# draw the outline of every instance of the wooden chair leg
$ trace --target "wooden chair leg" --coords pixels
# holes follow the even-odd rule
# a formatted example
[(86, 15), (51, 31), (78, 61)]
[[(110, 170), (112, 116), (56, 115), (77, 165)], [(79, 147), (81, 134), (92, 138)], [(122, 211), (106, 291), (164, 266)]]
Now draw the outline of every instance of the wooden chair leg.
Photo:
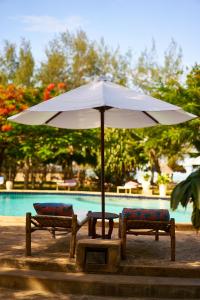
[(118, 234), (119, 239), (121, 239), (121, 232), (122, 228), (121, 230), (122, 222), (122, 217), (120, 213), (119, 216), (119, 221)]
[(71, 235), (70, 243), (70, 247), (69, 256), (70, 258), (74, 258), (76, 245), (76, 235), (77, 234), (73, 233)]
[(175, 250), (176, 246), (175, 231), (175, 220), (172, 218), (170, 221), (171, 224), (170, 229), (171, 245), (171, 261), (175, 261)]
[(26, 256), (31, 256), (31, 213), (26, 213), (26, 250), (25, 252)]
[(121, 258), (124, 259), (126, 258), (126, 218), (124, 218), (122, 222), (122, 226), (121, 239)]
[(75, 214), (72, 218), (72, 230), (70, 242), (70, 252), (69, 254), (70, 258), (73, 258), (75, 254), (76, 243), (77, 227), (77, 217)]
[(159, 230), (156, 230), (155, 233), (155, 241), (159, 241)]

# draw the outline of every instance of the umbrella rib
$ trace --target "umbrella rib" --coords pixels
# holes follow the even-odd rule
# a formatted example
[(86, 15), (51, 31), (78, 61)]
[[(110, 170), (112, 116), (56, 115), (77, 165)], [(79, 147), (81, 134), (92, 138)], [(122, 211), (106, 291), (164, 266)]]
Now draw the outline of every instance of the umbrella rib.
[(45, 124), (47, 124), (55, 118), (63, 112), (59, 112), (57, 113), (46, 121)]
[(143, 113), (151, 119), (157, 124), (159, 124), (159, 121), (158, 121), (148, 113), (146, 111), (142, 111)]

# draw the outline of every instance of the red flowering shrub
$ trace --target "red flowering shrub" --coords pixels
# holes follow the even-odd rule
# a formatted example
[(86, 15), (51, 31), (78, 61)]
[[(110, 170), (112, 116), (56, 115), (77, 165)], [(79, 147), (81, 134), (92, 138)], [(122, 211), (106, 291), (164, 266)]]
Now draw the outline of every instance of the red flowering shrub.
[(8, 113), (8, 109), (6, 108), (0, 108), (0, 115), (2, 116), (6, 116)]
[(51, 97), (50, 91), (47, 89), (44, 91), (44, 100), (49, 100)]
[(50, 83), (45, 89), (44, 92), (43, 96), (44, 94), (44, 99), (45, 101), (51, 99), (51, 98), (56, 96), (63, 92), (66, 88), (66, 84), (63, 82), (61, 82), (56, 85), (54, 83)]
[[(13, 127), (11, 124), (7, 123), (7, 118), (13, 114), (19, 113), (21, 111), (29, 107), (26, 103), (25, 90), (21, 88), (16, 87), (16, 86), (12, 84), (5, 87), (0, 85), (0, 131), (5, 133), (11, 131)], [(28, 98), (28, 99), (32, 99), (30, 97), (30, 92)]]
[(8, 112), (6, 113), (9, 113), (16, 110), (16, 105), (14, 104), (8, 104), (7, 109)]
[(57, 87), (58, 85), (58, 89), (64, 89), (66, 86), (66, 84), (62, 82), (58, 83)]
[(21, 110), (22, 111), (28, 108), (28, 105), (25, 104), (21, 105), (20, 111)]
[(12, 125), (9, 124), (5, 124), (1, 126), (1, 130), (4, 132), (8, 132), (8, 131), (12, 130), (13, 126), (12, 128)]
[(46, 89), (49, 91), (51, 91), (55, 88), (55, 84), (54, 83), (50, 83), (47, 87)]

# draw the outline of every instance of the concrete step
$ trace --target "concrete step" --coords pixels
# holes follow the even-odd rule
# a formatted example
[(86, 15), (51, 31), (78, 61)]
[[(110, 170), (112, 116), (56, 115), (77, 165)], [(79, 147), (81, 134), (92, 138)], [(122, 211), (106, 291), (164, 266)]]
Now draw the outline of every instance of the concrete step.
[(99, 296), (108, 297), (142, 297), (157, 299), (165, 298), (174, 299), (172, 298), (181, 299), (199, 299), (200, 295), (200, 279), (194, 278), (163, 277), (143, 276), (112, 275), (98, 274), (70, 273), (42, 271), (30, 270), (21, 270), (6, 268), (0, 270), (0, 287), (23, 290), (42, 292), (59, 293), (63, 294)]
[[(173, 277), (196, 278), (200, 278), (200, 265), (194, 263), (182, 262), (178, 263), (178, 262), (173, 263), (169, 262), (168, 264), (164, 263), (149, 265), (141, 264), (127, 264), (122, 261), (119, 268), (118, 274), (122, 275), (141, 276), (150, 276)], [(27, 257), (22, 259), (18, 258), (5, 257), (0, 259), (0, 268), (11, 268), (44, 271), (62, 272), (69, 273), (77, 273), (77, 268), (75, 263), (75, 259), (65, 260), (67, 259), (46, 260), (48, 259), (42, 257), (38, 258), (34, 257), (29, 258)]]
[(154, 265), (156, 266), (148, 265), (141, 265), (143, 264), (137, 265), (125, 265), (121, 264), (119, 270), (119, 274), (134, 276), (148, 276), (169, 277), (174, 277), (195, 278), (200, 278), (200, 267), (199, 265), (195, 266), (187, 266), (182, 263), (180, 265), (176, 263), (175, 265)]
[(6, 257), (6, 256), (0, 258), (0, 269), (3, 268), (25, 269), (32, 270), (44, 271), (63, 272), (72, 273), (77, 272), (76, 264), (75, 263), (75, 259), (58, 259), (60, 258), (52, 259), (48, 259), (45, 257), (22, 257), (24, 258), (18, 257)]
[[(120, 300), (123, 298), (117, 297), (106, 297), (108, 296), (103, 297), (99, 296), (83, 295), (78, 295), (55, 293), (44, 292), (28, 291), (16, 290), (12, 289), (0, 288), (0, 299), (13, 300), (19, 299), (22, 300), (51, 300), (49, 299), (56, 300)], [(158, 300), (158, 298), (149, 298), (127, 297), (123, 297), (124, 300)], [(178, 299), (172, 298), (162, 298), (162, 300), (176, 300)], [(195, 300), (200, 300), (198, 299), (192, 299)]]

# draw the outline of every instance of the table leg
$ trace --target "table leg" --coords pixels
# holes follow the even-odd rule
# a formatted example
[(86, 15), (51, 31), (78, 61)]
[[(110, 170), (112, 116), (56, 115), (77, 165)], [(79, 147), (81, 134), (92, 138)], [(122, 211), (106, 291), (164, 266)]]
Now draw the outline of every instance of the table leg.
[(89, 217), (88, 222), (88, 236), (92, 236), (92, 219), (93, 218)]
[(91, 233), (92, 239), (95, 239), (96, 237), (96, 227), (97, 219), (95, 218), (91, 218)]
[(112, 231), (113, 231), (114, 223), (113, 219), (109, 219), (109, 228), (107, 238), (110, 239), (111, 239)]

